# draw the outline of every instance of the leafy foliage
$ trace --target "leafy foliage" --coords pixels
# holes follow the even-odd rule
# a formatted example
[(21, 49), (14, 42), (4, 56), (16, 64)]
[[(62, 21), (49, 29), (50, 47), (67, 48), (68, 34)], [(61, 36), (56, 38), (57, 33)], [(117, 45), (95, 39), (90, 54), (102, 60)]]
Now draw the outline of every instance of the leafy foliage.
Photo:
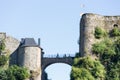
[(74, 61), (74, 63), (71, 74), (71, 80), (98, 80), (96, 79), (100, 80), (105, 78), (105, 71), (104, 66), (99, 62), (101, 61), (91, 59), (90, 57), (85, 57), (81, 58), (76, 58)]
[(95, 38), (99, 39), (105, 36), (106, 34), (106, 33), (102, 28), (98, 27), (96, 27), (95, 30), (94, 34)]
[[(100, 60), (102, 63), (106, 68), (106, 73), (107, 71), (106, 78), (105, 80), (119, 80), (120, 78), (120, 68), (119, 70), (120, 66), (120, 38), (118, 37), (119, 38), (115, 38), (115, 40), (111, 40), (110, 38), (106, 40), (104, 40), (99, 43), (97, 43), (93, 44), (93, 48), (92, 49), (95, 54), (100, 55), (100, 57), (99, 55)], [(103, 46), (100, 45), (105, 45)]]
[(120, 36), (120, 29), (118, 27), (114, 27), (110, 33), (112, 37), (113, 35), (113, 37), (116, 36)]
[(7, 80), (7, 75), (5, 71), (4, 70), (0, 70), (0, 80)]
[(92, 49), (93, 53), (98, 54), (103, 54), (105, 50), (105, 49), (107, 46), (103, 43), (97, 43), (93, 44), (93, 45)]
[[(105, 57), (108, 57), (108, 58), (115, 55), (116, 53), (115, 53), (115, 47), (113, 41), (109, 39), (105, 39), (105, 40), (98, 43), (95, 43), (95, 44), (94, 43), (92, 48), (93, 53), (100, 57), (100, 56), (103, 56), (103, 58), (102, 59), (105, 59)], [(104, 55), (104, 56), (103, 56)]]
[(0, 55), (0, 66), (4, 66), (7, 62), (9, 59), (9, 57), (4, 55)]
[(86, 57), (80, 58), (78, 57), (74, 59), (74, 62), (71, 73), (71, 80), (119, 80), (120, 78), (120, 37), (115, 37), (117, 38), (112, 39), (114, 38), (105, 38), (100, 42), (98, 42), (92, 45), (93, 46), (92, 49), (94, 55), (95, 53), (98, 57), (98, 59), (96, 60), (91, 59), (90, 57)]
[[(120, 78), (120, 68), (119, 70), (120, 66), (120, 61), (116, 62), (118, 63), (113, 62), (109, 63), (109, 65), (107, 69), (107, 71), (106, 80), (119, 80)], [(120, 57), (120, 56), (119, 55), (119, 57)]]
[(1, 52), (5, 50), (5, 45), (4, 40), (1, 40), (0, 43), (0, 55), (1, 53)]
[(0, 71), (0, 79), (3, 80), (23, 80), (27, 78), (29, 78), (29, 74), (26, 68), (22, 67), (19, 67), (15, 65), (14, 66), (10, 66), (7, 70)]
[(89, 71), (84, 68), (82, 68), (72, 67), (71, 78), (71, 80), (95, 80), (95, 79)]
[(22, 67), (19, 67), (15, 65), (13, 66), (12, 66), (7, 70), (9, 71), (10, 69), (13, 73), (13, 74), (17, 80), (23, 80), (29, 77), (29, 74), (26, 68)]
[(30, 75), (26, 68), (17, 66), (15, 65), (11, 66), (6, 69), (1, 68), (6, 64), (9, 59), (8, 55), (2, 55), (2, 53), (5, 49), (6, 46), (5, 45), (4, 40), (1, 40), (0, 43), (0, 80), (26, 80), (24, 79), (29, 78)]

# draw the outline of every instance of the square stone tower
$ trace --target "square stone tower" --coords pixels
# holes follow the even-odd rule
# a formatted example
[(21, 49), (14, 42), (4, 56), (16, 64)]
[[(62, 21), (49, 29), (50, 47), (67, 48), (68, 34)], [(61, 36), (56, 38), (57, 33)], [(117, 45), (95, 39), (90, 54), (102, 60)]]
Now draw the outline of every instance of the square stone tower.
[(119, 28), (120, 28), (120, 16), (104, 16), (95, 14), (87, 13), (85, 14), (83, 14), (80, 22), (80, 41), (78, 42), (80, 42), (79, 46), (80, 44), (79, 48), (80, 56), (92, 55), (92, 50), (91, 52), (92, 48), (92, 44), (97, 43), (95, 42), (100, 41), (94, 37), (94, 32), (96, 27), (100, 27), (106, 30), (107, 32), (111, 30), (116, 26)]

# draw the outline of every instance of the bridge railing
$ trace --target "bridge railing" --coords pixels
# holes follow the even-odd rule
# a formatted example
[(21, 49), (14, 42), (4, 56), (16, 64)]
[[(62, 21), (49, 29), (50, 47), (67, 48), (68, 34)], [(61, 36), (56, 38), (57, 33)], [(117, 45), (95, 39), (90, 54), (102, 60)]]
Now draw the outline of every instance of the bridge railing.
[(43, 55), (44, 58), (64, 58), (67, 57), (65, 58), (71, 57), (75, 57), (75, 54), (51, 54), (53, 55), (50, 54), (48, 55)]

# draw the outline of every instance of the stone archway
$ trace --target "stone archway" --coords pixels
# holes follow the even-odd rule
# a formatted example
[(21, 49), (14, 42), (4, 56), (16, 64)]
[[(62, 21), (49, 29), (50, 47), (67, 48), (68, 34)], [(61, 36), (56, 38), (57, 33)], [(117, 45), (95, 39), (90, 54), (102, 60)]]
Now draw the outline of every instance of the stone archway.
[(68, 64), (64, 63), (56, 63), (52, 64), (46, 67), (44, 71), (45, 71), (47, 75), (46, 74), (46, 78), (45, 80), (49, 79), (47, 80), (70, 80), (70, 75), (72, 68), (72, 66)]
[(43, 58), (42, 61), (42, 65), (41, 66), (42, 70), (42, 74), (41, 79), (44, 80), (45, 80), (44, 77), (46, 75), (43, 74), (45, 69), (47, 69), (45, 68), (52, 64), (57, 63), (64, 63), (69, 65), (72, 66), (74, 57), (64, 57), (62, 58)]

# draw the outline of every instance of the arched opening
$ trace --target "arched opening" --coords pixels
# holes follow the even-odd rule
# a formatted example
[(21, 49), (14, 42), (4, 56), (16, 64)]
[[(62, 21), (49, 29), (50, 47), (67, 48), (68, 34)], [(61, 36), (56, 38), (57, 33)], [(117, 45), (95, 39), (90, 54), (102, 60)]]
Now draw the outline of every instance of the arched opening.
[(67, 64), (63, 63), (54, 63), (56, 64), (52, 64), (45, 69), (45, 71), (47, 74), (48, 80), (70, 80), (70, 78), (71, 66)]

